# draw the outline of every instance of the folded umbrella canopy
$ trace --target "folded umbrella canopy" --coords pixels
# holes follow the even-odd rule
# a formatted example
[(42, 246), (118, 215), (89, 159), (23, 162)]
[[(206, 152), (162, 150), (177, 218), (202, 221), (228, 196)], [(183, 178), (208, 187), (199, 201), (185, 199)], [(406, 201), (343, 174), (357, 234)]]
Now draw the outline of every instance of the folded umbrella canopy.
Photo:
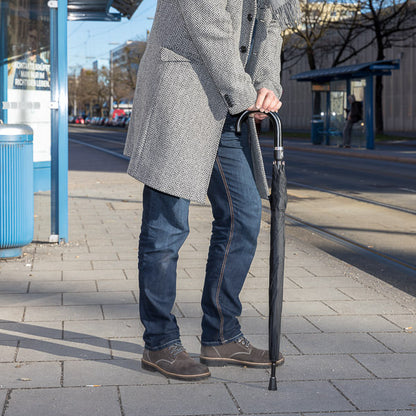
[[(283, 154), (283, 144), (280, 119), (276, 113), (268, 113), (274, 132), (274, 157), (272, 171), (271, 193), (269, 197), (271, 209), (270, 245), (269, 286), (269, 353), (271, 364), (271, 375), (269, 383), (269, 390), (277, 390), (276, 375), (276, 362), (279, 358), (283, 293), (284, 268), (285, 248), (285, 213), (287, 202), (287, 183), (285, 171), (285, 164)], [(246, 118), (250, 111), (244, 111), (238, 119), (236, 126), (236, 133), (241, 134), (241, 122)]]

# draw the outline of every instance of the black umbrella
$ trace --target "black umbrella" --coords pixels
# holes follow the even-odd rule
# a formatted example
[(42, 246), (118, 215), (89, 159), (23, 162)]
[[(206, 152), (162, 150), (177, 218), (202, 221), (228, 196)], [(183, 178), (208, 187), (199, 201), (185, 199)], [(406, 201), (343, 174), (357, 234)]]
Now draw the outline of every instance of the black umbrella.
[[(270, 254), (269, 279), (269, 354), (271, 363), (271, 375), (269, 383), (269, 390), (277, 390), (276, 377), (276, 362), (279, 356), (280, 348), (281, 318), (282, 313), (283, 291), (284, 269), (285, 245), (285, 213), (287, 201), (287, 183), (285, 171), (285, 163), (283, 159), (283, 144), (280, 119), (276, 113), (268, 113), (274, 132), (274, 156), (271, 189), (271, 193), (269, 197), (271, 209)], [(240, 135), (241, 129), (241, 123), (250, 112), (246, 111), (242, 113), (237, 122), (236, 129), (236, 133)]]

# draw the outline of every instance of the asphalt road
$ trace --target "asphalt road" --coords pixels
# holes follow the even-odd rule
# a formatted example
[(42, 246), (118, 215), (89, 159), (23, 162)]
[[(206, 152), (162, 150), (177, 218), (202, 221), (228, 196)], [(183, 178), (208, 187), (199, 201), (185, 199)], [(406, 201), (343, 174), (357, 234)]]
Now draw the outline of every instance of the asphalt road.
[[(288, 182), (289, 202), (287, 212), (289, 216), (316, 227), (316, 231), (289, 221), (288, 231), (297, 237), (308, 242), (353, 265), (411, 293), (416, 293), (416, 170), (414, 165), (374, 160), (288, 150), (285, 154)], [(126, 132), (109, 129), (79, 128), (70, 127), (70, 138), (82, 141), (91, 145), (104, 148), (116, 153), (122, 153)], [(272, 162), (272, 150), (266, 146), (263, 150), (266, 173), (270, 173)], [(355, 244), (342, 244), (338, 241), (325, 236), (325, 231)], [(369, 248), (373, 253), (357, 249), (354, 245)], [(374, 252), (387, 256), (389, 260), (373, 254)]]
[[(288, 184), (289, 200), (287, 214), (322, 230), (372, 250), (367, 252), (352, 245), (329, 239), (318, 232), (293, 224), (289, 226), (291, 233), (352, 265), (416, 296), (416, 172), (415, 165), (349, 157), (287, 150), (285, 155)], [(263, 152), (267, 174), (271, 168), (272, 156), (271, 148), (264, 148)], [(388, 256), (392, 261), (373, 254), (373, 251)], [(403, 267), (402, 262), (411, 267)]]

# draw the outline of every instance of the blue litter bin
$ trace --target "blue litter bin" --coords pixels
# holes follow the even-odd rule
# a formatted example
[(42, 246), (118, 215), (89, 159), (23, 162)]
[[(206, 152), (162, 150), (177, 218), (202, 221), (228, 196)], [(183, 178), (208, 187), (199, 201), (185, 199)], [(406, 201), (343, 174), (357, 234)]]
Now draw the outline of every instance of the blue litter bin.
[(0, 258), (16, 257), (22, 255), (22, 248), (33, 240), (34, 224), (33, 170), (33, 131), (29, 126), (14, 124), (0, 125)]
[(317, 145), (321, 144), (323, 141), (323, 136), (322, 131), (323, 133), (324, 124), (323, 120), (320, 118), (312, 118), (311, 123), (311, 134), (312, 144)]

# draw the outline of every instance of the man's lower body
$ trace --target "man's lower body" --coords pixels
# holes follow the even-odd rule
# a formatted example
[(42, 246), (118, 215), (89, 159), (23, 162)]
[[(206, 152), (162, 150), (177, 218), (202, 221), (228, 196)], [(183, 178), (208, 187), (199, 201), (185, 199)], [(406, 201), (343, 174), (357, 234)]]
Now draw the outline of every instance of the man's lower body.
[[(255, 253), (261, 218), (261, 202), (252, 173), (251, 152), (246, 131), (239, 137), (234, 134), (233, 127), (235, 118), (229, 116), (224, 127), (208, 191), (214, 219), (201, 304), (203, 313), (202, 322), (202, 348), (201, 361), (206, 364), (219, 365), (223, 363), (236, 363), (241, 356), (263, 362), (253, 363), (253, 366), (269, 363), (263, 351), (252, 348), (243, 336), (238, 319), (242, 309), (239, 296)], [(189, 234), (188, 217), (189, 201), (162, 193), (145, 186), (143, 197), (143, 216), (139, 247), (140, 318), (145, 328), (144, 336), (145, 352), (142, 362), (144, 368), (161, 372), (169, 377), (185, 379), (197, 379), (209, 376), (209, 370), (202, 364), (193, 365), (180, 343), (180, 334), (176, 319), (172, 312), (176, 294), (176, 270), (179, 250)]]
[(343, 132), (343, 146), (349, 148), (347, 147), (351, 147), (351, 140), (352, 128), (354, 123), (350, 120), (347, 120), (344, 127)]

